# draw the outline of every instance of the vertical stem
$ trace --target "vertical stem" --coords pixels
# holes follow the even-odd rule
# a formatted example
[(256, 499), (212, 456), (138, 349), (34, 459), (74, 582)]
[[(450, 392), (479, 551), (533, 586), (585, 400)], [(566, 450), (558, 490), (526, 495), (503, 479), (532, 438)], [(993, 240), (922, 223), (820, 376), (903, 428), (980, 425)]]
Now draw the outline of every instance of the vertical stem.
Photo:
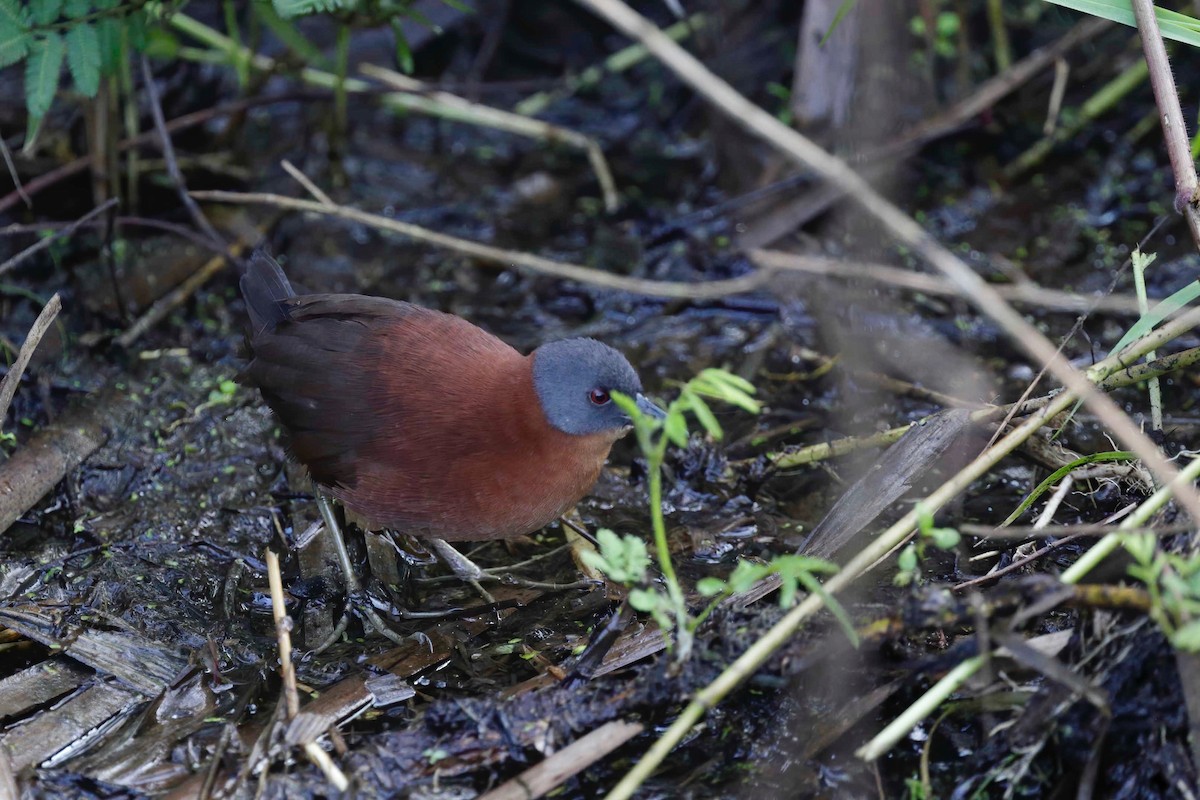
[(292, 623), (288, 617), (282, 584), (281, 571), (278, 556), (272, 548), (268, 547), (265, 554), (273, 616), (276, 630), (281, 673), (288, 720), (294, 718), (299, 712), (299, 703), (295, 672), (291, 657), (292, 650), (290, 633)]
[(1002, 72), (1010, 67), (1012, 63), (1012, 54), (1003, 14), (1003, 0), (988, 0), (987, 8), (993, 43), (995, 63), (997, 72)]
[(230, 0), (225, 0), (224, 7), (224, 15), (227, 33), (232, 41), (238, 45), (231, 53), (235, 70), (238, 77), (239, 87), (244, 90), (248, 85), (250, 64), (245, 47), (241, 47), (241, 39), (237, 13), (237, 6)]
[(674, 637), (678, 646), (676, 663), (682, 663), (689, 657), (692, 646), (692, 634), (687, 605), (673, 567), (662, 508), (662, 466), (668, 441), (666, 432), (662, 431), (657, 445), (647, 452), (650, 470), (648, 488), (652, 527), (660, 569), (664, 577), (675, 618)]
[(673, 598), (681, 593), (670, 555), (662, 507), (662, 464), (665, 454), (666, 434), (662, 433), (659, 443), (651, 454), (649, 482), (649, 493), (652, 527), (660, 567)]
[[(1133, 258), (1132, 262), (1135, 287), (1140, 312), (1144, 317), (1149, 310), (1145, 284), (1145, 271), (1151, 262), (1137, 253), (1138, 257)], [(1151, 410), (1152, 429), (1156, 431), (1162, 431), (1162, 406), (1160, 382), (1156, 376), (1148, 380), (1148, 387)], [(1153, 361), (1157, 357), (1155, 351), (1149, 351), (1145, 357), (1147, 361)]]
[(1200, 208), (1196, 207), (1200, 195), (1200, 180), (1197, 176), (1176, 87), (1159, 27), (1152, 0), (1131, 0), (1141, 39), (1156, 103), (1160, 113), (1164, 139), (1172, 167), (1176, 185), (1175, 209), (1184, 215), (1196, 246), (1200, 248)]

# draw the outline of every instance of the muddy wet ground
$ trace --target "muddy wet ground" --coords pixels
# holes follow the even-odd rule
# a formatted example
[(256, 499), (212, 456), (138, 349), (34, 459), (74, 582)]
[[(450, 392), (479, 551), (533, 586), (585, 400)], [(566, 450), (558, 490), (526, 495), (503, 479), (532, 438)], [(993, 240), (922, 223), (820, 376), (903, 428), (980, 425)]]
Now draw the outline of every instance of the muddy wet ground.
[[(687, 702), (783, 614), (772, 598), (718, 609), (686, 666), (673, 668), (648, 618), (634, 618), (595, 678), (563, 680), (562, 673), (618, 608), (624, 590), (598, 582), (563, 590), (495, 586), (492, 608), (401, 537), (395, 587), (367, 570), (367, 540), (354, 533), (349, 543), (375, 603), (412, 642), (398, 646), (353, 624), (336, 646), (313, 655), (345, 599), (322, 545), (292, 546), (319, 517), (303, 472), (288, 460), (278, 424), (255, 391), (237, 383), (244, 315), (234, 266), (221, 270), (164, 320), (124, 348), (113, 341), (143, 311), (212, 256), (191, 241), (125, 226), (114, 241), (85, 229), (0, 278), (0, 334), (18, 346), (47, 296), (62, 291), (65, 311), (39, 350), (4, 425), (8, 458), (72, 425), (97, 424), (103, 443), (3, 534), (0, 574), (0, 739), (28, 797), (331, 796), (326, 775), (302, 755), (303, 734), (285, 728), (264, 551), (281, 554), (303, 704), (359, 797), (475, 797), (607, 722), (637, 722), (644, 730), (562, 786), (560, 797), (602, 797)], [(721, 366), (754, 382), (766, 409), (760, 417), (717, 406), (724, 442), (697, 435), (668, 456), (665, 507), (672, 548), (685, 584), (729, 572), (736, 560), (791, 553), (881, 453), (876, 448), (819, 464), (777, 469), (777, 456), (807, 445), (875, 433), (942, 410), (942, 392), (967, 405), (1015, 401), (1037, 369), (965, 300), (781, 272), (762, 290), (711, 301), (662, 300), (504, 269), (357, 224), (271, 208), (204, 205), (229, 240), (264, 241), (304, 289), (386, 295), (462, 315), (527, 352), (545, 340), (592, 335), (625, 352), (660, 399), (704, 367)], [(1196, 784), (1175, 652), (1144, 613), (1061, 604), (1012, 624), (1025, 638), (1071, 630), (1056, 657), (1097, 691), (1091, 696), (1032, 660), (998, 662), (883, 759), (866, 765), (853, 752), (956, 663), (979, 652), (981, 620), (998, 629), (1057, 591), (1047, 578), (1073, 562), (1087, 540), (1066, 542), (1026, 567), (970, 591), (950, 588), (1015, 561), (1020, 540), (982, 545), (969, 535), (951, 552), (929, 551), (916, 584), (897, 588), (890, 563), (867, 575), (842, 599), (865, 639), (855, 650), (829, 616), (806, 628), (700, 725), (641, 791), (644, 797), (916, 797), (922, 774), (939, 797), (1068, 797), (1090, 780), (1096, 797), (1177, 797)], [(449, 234), (635, 277), (691, 282), (739, 277), (755, 268), (738, 242), (769, 210), (737, 199), (784, 176), (769, 150), (726, 126), (652, 60), (551, 105), (544, 118), (598, 138), (610, 162), (624, 204), (608, 215), (584, 156), (489, 130), (386, 111), (369, 98), (351, 97), (346, 138), (332, 128), (329, 95), (275, 102), (214, 120), (175, 137), (190, 188), (302, 194), (279, 164), (287, 158), (340, 202)], [(1126, 255), (1165, 216), (1144, 249), (1159, 253), (1149, 292), (1159, 298), (1193, 280), (1200, 262), (1179, 219), (1168, 215), (1173, 189), (1157, 131), (1125, 136), (1152, 107), (1148, 88), (1058, 148), (1031, 172), (1004, 182), (999, 172), (1039, 136), (1049, 73), (952, 134), (889, 166), (881, 180), (899, 203), (989, 280), (1130, 294)], [(479, 97), (505, 107), (527, 95), (505, 82), (557, 83), (564, 69), (590, 65), (625, 43), (581, 10), (514, 1)], [(767, 109), (781, 109), (768, 84), (789, 85), (798, 13), (786, 4), (731, 6), (693, 50)], [(771, 242), (772, 248), (916, 267), (845, 201)], [(583, 525), (648, 536), (645, 461), (627, 438), (578, 512)], [(938, 516), (938, 525), (997, 525), (1049, 469), (1029, 453), (1009, 459)], [(227, 67), (161, 60), (154, 67), (168, 120), (240, 96)], [(531, 536), (469, 549), (483, 567), (540, 558), (523, 576), (569, 585), (581, 579), (559, 524)], [(5, 212), (4, 224), (73, 220), (93, 207), (86, 171)], [(469, 22), (416, 54), (420, 78), (460, 82), (487, 29)], [(991, 431), (964, 433), (867, 530), (881, 528), (981, 449)], [(1062, 506), (1058, 523), (1095, 522), (1145, 493), (1135, 482), (1114, 480), (1080, 489)], [(1197, 381), (1187, 372), (1163, 381), (1171, 447), (1195, 449)], [(1070, 54), (1081, 76), (1067, 102), (1082, 103), (1131, 34), (1113, 28)], [(1092, 313), (1065, 351), (1083, 366), (1102, 356), (1133, 319), (1129, 314)], [(161, 171), (146, 169), (132, 214), (189, 225)], [(1058, 10), (1015, 25), (1023, 53), (1060, 36), (1077, 20)], [(1086, 413), (1061, 439), (1080, 454), (1112, 448)], [(49, 122), (69, 149), (80, 142), (82, 122), (62, 102)], [(940, 62), (924, 108), (941, 108), (952, 96), (952, 63)], [(1052, 338), (1066, 334), (1079, 315), (1033, 308), (1031, 315)], [(911, 106), (873, 137), (886, 142), (924, 112)], [(297, 89), (286, 73), (252, 89), (263, 96)], [(53, 166), (51, 150), (19, 168), (27, 181)], [(1132, 387), (1116, 395), (1136, 415), (1145, 414), (1144, 392)], [(355, 58), (390, 57), (365, 30)], [(984, 40), (981, 3), (968, 3), (973, 34)], [(24, 234), (4, 238), (5, 258), (34, 241)], [(772, 200), (793, 201), (814, 189), (803, 183)], [(872, 375), (879, 372), (923, 390), (901, 391)], [(1193, 63), (1180, 59), (1180, 86), (1195, 78)], [(403, 618), (402, 611), (434, 611), (445, 618)]]

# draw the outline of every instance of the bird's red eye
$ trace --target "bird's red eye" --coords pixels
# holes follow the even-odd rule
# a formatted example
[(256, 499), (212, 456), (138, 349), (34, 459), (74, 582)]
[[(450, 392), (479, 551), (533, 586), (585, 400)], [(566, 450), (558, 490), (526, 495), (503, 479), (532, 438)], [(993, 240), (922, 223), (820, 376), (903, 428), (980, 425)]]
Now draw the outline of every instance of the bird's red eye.
[(599, 388), (594, 388), (589, 391), (588, 397), (591, 403), (598, 406), (602, 406), (610, 402), (610, 398), (609, 393)]

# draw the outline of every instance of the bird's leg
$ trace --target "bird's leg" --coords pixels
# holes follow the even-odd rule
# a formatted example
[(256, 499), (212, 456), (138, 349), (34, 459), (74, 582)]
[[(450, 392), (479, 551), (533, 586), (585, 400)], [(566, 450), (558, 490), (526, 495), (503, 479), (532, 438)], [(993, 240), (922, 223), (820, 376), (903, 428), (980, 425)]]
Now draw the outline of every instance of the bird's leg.
[(485, 571), (443, 539), (434, 537), (429, 539), (429, 543), (436, 554), (451, 570), (456, 576), (473, 587), (478, 594), (489, 604), (496, 604), (495, 598), (483, 588), (479, 581), (491, 577)]
[(591, 587), (595, 582), (586, 580), (565, 584), (557, 584), (531, 580), (519, 577), (511, 573), (514, 568), (529, 564), (554, 554), (549, 553), (534, 557), (520, 564), (486, 569), (481, 568), (443, 539), (429, 538), (429, 542), (436, 555), (448, 566), (457, 578), (469, 584), (489, 603), (495, 602), (491, 595), (482, 588), (481, 581), (490, 580), (526, 588), (557, 591), (571, 589)]
[(336, 556), (343, 572), (346, 589), (346, 603), (341, 617), (331, 634), (313, 651), (319, 653), (331, 646), (339, 639), (346, 629), (351, 609), (357, 610), (363, 617), (366, 626), (373, 629), (396, 644), (407, 644), (406, 638), (395, 632), (380, 618), (363, 591), (350, 559), (341, 530), (328, 500), (319, 488), (315, 492), (317, 504), (327, 531), (332, 540)]

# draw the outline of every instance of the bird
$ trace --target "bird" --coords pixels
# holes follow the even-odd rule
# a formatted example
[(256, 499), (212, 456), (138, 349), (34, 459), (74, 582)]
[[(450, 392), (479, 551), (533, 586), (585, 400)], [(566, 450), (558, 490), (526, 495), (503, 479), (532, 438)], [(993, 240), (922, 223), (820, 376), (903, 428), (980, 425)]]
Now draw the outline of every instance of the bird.
[[(510, 538), (538, 530), (570, 510), (595, 485), (614, 443), (631, 430), (632, 418), (612, 399), (615, 391), (634, 399), (641, 414), (661, 419), (665, 412), (645, 396), (639, 374), (618, 350), (591, 338), (574, 338), (547, 342), (526, 355), (463, 318), (399, 300), (355, 294), (297, 294), (279, 264), (260, 247), (239, 282), (249, 319), (241, 382), (257, 388), (282, 425), (289, 454), (307, 470), (321, 500), (333, 498), (367, 530), (390, 529), (428, 540), (459, 575), (478, 578), (478, 569), (446, 543)], [(349, 588), (358, 586), (327, 504), (320, 505)]]

